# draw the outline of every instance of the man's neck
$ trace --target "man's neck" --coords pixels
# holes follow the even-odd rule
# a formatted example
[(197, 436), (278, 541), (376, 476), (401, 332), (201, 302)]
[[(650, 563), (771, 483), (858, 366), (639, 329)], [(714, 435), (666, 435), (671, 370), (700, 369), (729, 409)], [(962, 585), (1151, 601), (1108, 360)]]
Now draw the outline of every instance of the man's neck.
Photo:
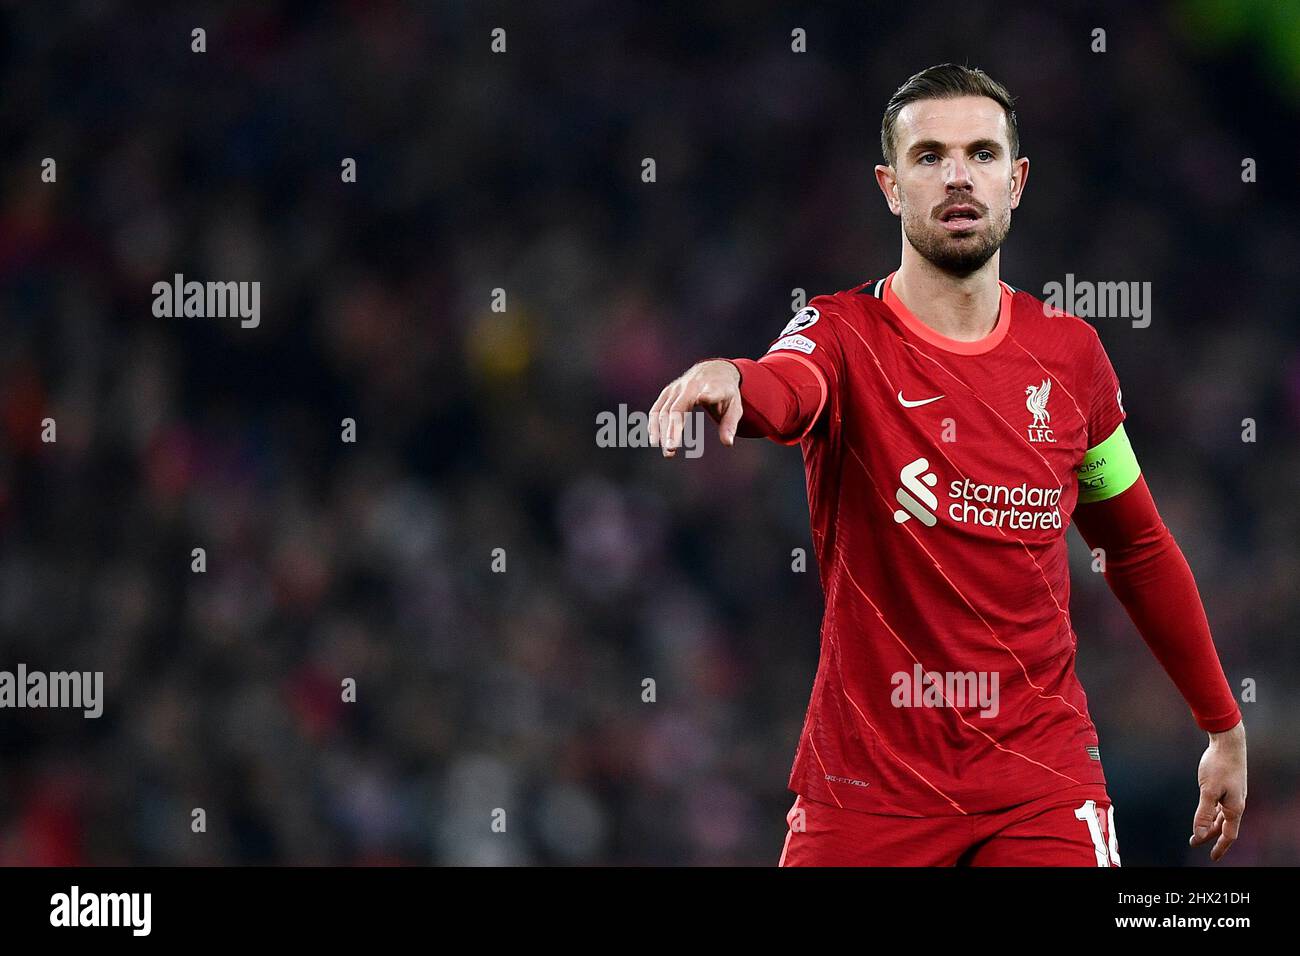
[(938, 333), (951, 339), (967, 342), (978, 341), (991, 333), (997, 324), (1001, 293), (998, 268), (999, 253), (995, 253), (981, 269), (961, 279), (941, 271), (910, 248), (905, 250), (903, 261), (891, 280), (891, 290), (917, 319)]

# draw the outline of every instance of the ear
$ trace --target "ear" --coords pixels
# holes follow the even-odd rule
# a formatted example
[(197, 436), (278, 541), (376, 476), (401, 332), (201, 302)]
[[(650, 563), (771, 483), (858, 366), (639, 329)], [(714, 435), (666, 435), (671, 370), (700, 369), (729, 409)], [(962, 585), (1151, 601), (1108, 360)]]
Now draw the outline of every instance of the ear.
[(1011, 181), (1010, 207), (1014, 209), (1018, 207), (1024, 189), (1026, 184), (1029, 170), (1029, 159), (1022, 156), (1013, 163)]
[(874, 168), (876, 179), (891, 212), (898, 217), (901, 213), (901, 203), (899, 197), (897, 180), (893, 166), (877, 165)]

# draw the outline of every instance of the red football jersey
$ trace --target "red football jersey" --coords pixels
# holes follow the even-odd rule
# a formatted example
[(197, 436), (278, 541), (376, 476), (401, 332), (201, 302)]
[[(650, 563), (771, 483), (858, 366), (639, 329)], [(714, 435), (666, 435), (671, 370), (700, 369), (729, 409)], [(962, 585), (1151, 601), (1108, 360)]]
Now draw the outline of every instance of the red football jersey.
[(1014, 805), (1076, 784), (1105, 783), (1096, 733), (1076, 671), (1066, 533), (1079, 493), (1077, 470), (1087, 450), (1109, 437), (1125, 417), (1116, 376), (1092, 325), (1070, 315), (1049, 314), (1040, 299), (1002, 283), (1001, 311), (993, 331), (975, 343), (948, 339), (917, 320), (891, 292), (891, 277), (814, 299), (788, 323), (768, 352), (812, 366), (824, 390), (820, 409), (804, 434), (787, 436), (803, 448), (812, 532), (825, 600), (819, 667), (790, 778), (790, 789), (815, 800), (872, 812), (925, 816), (983, 812)]

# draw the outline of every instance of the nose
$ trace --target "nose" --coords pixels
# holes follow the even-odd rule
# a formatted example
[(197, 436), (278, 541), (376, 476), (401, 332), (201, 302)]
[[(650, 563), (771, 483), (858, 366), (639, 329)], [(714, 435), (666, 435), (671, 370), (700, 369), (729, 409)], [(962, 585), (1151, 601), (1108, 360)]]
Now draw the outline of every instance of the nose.
[(945, 163), (944, 178), (946, 188), (950, 190), (970, 190), (973, 186), (968, 163), (960, 156), (950, 157)]

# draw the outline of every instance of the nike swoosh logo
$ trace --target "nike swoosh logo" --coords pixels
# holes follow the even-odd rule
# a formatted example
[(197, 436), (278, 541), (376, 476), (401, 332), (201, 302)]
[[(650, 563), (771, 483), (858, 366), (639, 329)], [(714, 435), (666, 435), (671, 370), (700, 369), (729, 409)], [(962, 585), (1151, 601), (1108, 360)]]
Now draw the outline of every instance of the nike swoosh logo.
[(901, 388), (897, 396), (899, 402), (905, 407), (910, 408), (922, 406), (938, 400), (946, 396), (941, 395), (926, 399), (917, 401), (909, 401), (903, 398)]

